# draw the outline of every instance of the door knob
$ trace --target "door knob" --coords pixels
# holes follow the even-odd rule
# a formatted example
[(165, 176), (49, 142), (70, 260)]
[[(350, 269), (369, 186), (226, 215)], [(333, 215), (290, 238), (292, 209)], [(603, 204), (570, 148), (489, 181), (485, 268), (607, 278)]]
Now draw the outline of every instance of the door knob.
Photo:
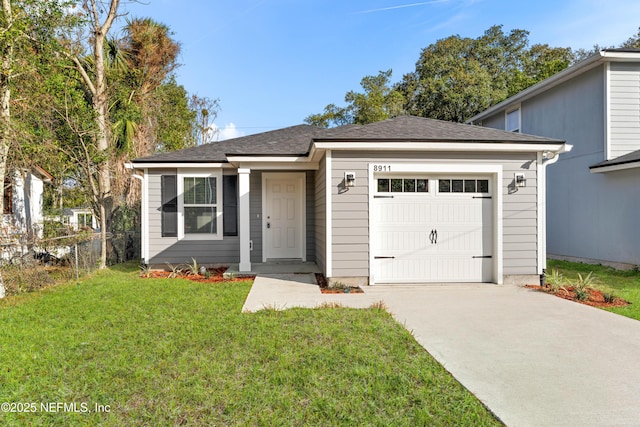
[(267, 222), (267, 227), (269, 230), (270, 226), (270, 222)]

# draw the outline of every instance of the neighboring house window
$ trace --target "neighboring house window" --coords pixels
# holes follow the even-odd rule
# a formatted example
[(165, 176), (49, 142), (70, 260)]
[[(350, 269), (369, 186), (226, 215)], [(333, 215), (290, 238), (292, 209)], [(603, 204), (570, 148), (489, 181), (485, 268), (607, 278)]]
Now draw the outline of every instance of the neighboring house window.
[(506, 117), (505, 130), (512, 132), (521, 132), (521, 119), (520, 108), (515, 109), (506, 113)]
[(82, 227), (88, 227), (92, 228), (92, 223), (93, 219), (92, 214), (88, 213), (78, 213), (77, 216), (78, 217), (77, 222), (79, 228)]
[(162, 237), (178, 237), (178, 220), (177, 181), (177, 175), (163, 175), (161, 178), (161, 200), (162, 204), (161, 213), (161, 229)]
[(223, 236), (238, 236), (238, 179), (237, 175), (223, 175)]
[(10, 177), (5, 176), (4, 182), (3, 203), (3, 214), (13, 214), (13, 203), (12, 190), (13, 188)]
[(183, 177), (183, 186), (184, 190), (183, 199), (184, 234), (217, 234), (217, 214), (218, 210), (217, 197), (217, 177)]

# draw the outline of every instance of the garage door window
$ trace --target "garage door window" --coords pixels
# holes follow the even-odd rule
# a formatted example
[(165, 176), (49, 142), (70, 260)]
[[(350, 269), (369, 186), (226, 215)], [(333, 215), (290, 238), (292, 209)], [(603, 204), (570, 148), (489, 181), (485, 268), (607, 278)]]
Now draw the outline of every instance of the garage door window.
[(428, 179), (418, 178), (379, 178), (377, 181), (377, 192), (411, 193), (428, 193)]
[(441, 193), (489, 193), (489, 189), (488, 180), (484, 179), (440, 179), (438, 182), (438, 191)]

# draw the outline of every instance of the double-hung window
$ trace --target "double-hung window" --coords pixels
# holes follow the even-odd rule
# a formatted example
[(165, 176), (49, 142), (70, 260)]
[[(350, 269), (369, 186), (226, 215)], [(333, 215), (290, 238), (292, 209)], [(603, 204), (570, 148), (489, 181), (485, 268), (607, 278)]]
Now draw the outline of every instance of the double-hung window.
[(181, 218), (178, 225), (179, 237), (200, 239), (221, 239), (223, 234), (222, 225), (222, 173), (194, 173), (186, 172), (179, 174), (178, 184), (179, 202), (179, 210)]

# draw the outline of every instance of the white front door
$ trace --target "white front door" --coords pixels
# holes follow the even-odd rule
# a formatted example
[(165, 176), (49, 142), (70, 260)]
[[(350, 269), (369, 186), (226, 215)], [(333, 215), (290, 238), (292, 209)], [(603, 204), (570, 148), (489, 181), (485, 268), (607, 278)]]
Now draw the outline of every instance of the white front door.
[(492, 204), (489, 178), (471, 176), (450, 178), (409, 176), (400, 178), (393, 177), (376, 180), (379, 190), (374, 196), (373, 210), (375, 242), (372, 248), (377, 283), (476, 282), (487, 282), (492, 280), (493, 230)]
[(305, 208), (305, 173), (263, 173), (263, 262), (272, 259), (301, 259), (306, 262), (304, 247), (305, 241)]

